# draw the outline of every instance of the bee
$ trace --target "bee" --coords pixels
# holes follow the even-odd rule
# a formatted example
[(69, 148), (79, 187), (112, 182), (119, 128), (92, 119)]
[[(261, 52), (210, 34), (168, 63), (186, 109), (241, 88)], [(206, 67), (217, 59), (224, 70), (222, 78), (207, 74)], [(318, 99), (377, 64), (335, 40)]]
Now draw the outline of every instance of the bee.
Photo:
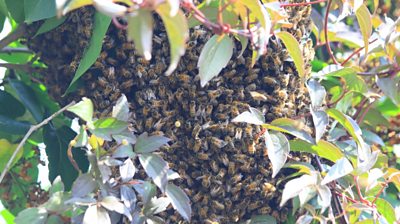
[(222, 189), (222, 187), (220, 186), (215, 186), (211, 189), (210, 193), (211, 197), (215, 197), (219, 195), (221, 193)]
[(244, 136), (245, 138), (249, 138), (252, 139), (253, 137), (253, 129), (251, 125), (247, 125), (245, 129), (244, 130)]
[(229, 160), (227, 155), (226, 153), (222, 153), (219, 155), (219, 159), (222, 164), (226, 166), (229, 164)]
[[(199, 208), (199, 216), (202, 218), (207, 218), (208, 216), (208, 208), (207, 206), (203, 206)], [(206, 205), (209, 203), (201, 203)]]
[(219, 171), (219, 167), (216, 161), (215, 160), (211, 160), (210, 162), (210, 166), (213, 172), (217, 173)]
[(241, 183), (237, 183), (233, 188), (232, 186), (231, 193), (235, 195), (236, 194), (240, 191), (242, 190), (242, 188), (243, 184)]
[(246, 190), (249, 194), (254, 194), (258, 189), (258, 183), (256, 182), (251, 182), (251, 183), (247, 185)]
[(194, 152), (198, 152), (200, 150), (201, 146), (201, 140), (200, 139), (196, 139), (194, 144), (193, 148), (192, 148)]
[(276, 187), (273, 184), (269, 183), (264, 183), (262, 186), (262, 195), (265, 197), (272, 197), (274, 192), (276, 191)]
[(242, 174), (238, 173), (239, 174), (235, 174), (231, 179), (231, 183), (233, 184), (236, 184), (242, 180), (243, 176)]
[(110, 102), (109, 100), (103, 100), (99, 102), (99, 107), (101, 108), (105, 108), (109, 107), (111, 103)]
[[(206, 188), (209, 188), (211, 183), (211, 175), (207, 174), (206, 174), (202, 176), (202, 186)], [(204, 200), (206, 197), (204, 197), (203, 200), (204, 202)], [(207, 197), (207, 202), (208, 202), (208, 198)]]
[(158, 60), (155, 65), (155, 68), (154, 66), (155, 73), (160, 74), (162, 74), (165, 68), (165, 62), (162, 60)]
[(226, 198), (224, 203), (227, 210), (230, 210), (231, 209), (233, 204), (231, 200), (228, 198)]
[(183, 99), (184, 92), (183, 88), (178, 88), (175, 94), (175, 97), (178, 101), (182, 101)]
[(207, 104), (206, 107), (205, 112), (207, 116), (210, 116), (212, 113), (213, 109), (213, 105), (209, 104)]
[(174, 110), (168, 110), (170, 111), (164, 110), (163, 113), (163, 115), (167, 117), (171, 117), (176, 115), (176, 111)]
[(203, 196), (201, 192), (199, 192), (195, 194), (192, 198), (193, 203), (198, 203), (203, 197)]
[(120, 98), (121, 94), (121, 93), (118, 89), (114, 89), (114, 92), (111, 93), (110, 97), (109, 97), (111, 101), (115, 102), (116, 101)]
[(210, 90), (207, 92), (208, 96), (210, 99), (211, 100), (215, 100), (220, 96), (221, 96), (222, 91), (218, 89), (216, 90)]
[(199, 138), (198, 136), (202, 128), (201, 127), (198, 123), (196, 123), (192, 131), (192, 136), (194, 139), (198, 139)]
[(233, 175), (236, 171), (235, 167), (236, 169), (236, 167), (234, 162), (229, 162), (228, 165), (228, 173), (229, 175)]
[(262, 215), (269, 214), (270, 214), (272, 210), (271, 207), (267, 206), (260, 208), (257, 210), (259, 214), (264, 214)]
[(251, 91), (255, 91), (257, 89), (257, 85), (254, 83), (250, 84), (244, 89), (249, 92)]
[(251, 202), (247, 207), (248, 210), (251, 211), (255, 210), (260, 207), (261, 207), (262, 203), (259, 201), (253, 201), (255, 202)]
[(215, 116), (218, 120), (223, 121), (224, 120), (228, 120), (229, 118), (229, 116), (225, 113), (217, 113)]
[(244, 163), (244, 164), (240, 166), (240, 169), (244, 172), (249, 173), (251, 172), (253, 168), (251, 163), (249, 162), (248, 162)]
[(98, 78), (98, 82), (100, 86), (104, 88), (105, 87), (108, 85), (108, 82), (105, 77), (99, 76)]
[(285, 101), (287, 100), (288, 96), (287, 92), (285, 91), (287, 90), (279, 90), (278, 93), (278, 98), (279, 96), (280, 100)]
[(146, 130), (150, 130), (152, 127), (154, 123), (154, 121), (152, 117), (148, 117), (145, 122), (145, 128)]
[(218, 173), (217, 176), (218, 178), (223, 179), (225, 176), (227, 172), (226, 170), (227, 169), (221, 168)]
[(121, 89), (125, 90), (129, 90), (134, 84), (134, 80), (132, 79), (130, 79), (124, 82), (120, 85)]
[(209, 155), (206, 153), (197, 153), (197, 157), (201, 160), (208, 160), (209, 159)]
[[(79, 88), (78, 91), (78, 95), (81, 96), (85, 96), (86, 94), (86, 89), (84, 88)], [(56, 88), (58, 87), (58, 91), (57, 91), (53, 89), (54, 93), (55, 91), (57, 95), (61, 94), (61, 90), (57, 85)]]
[(190, 101), (189, 108), (189, 113), (191, 117), (195, 117), (196, 113), (196, 105), (195, 101), (191, 100), (193, 101)]
[(219, 149), (220, 148), (222, 148), (227, 145), (227, 141), (226, 143), (225, 141), (215, 137), (211, 137), (211, 146), (212, 146)]
[(230, 70), (224, 74), (225, 77), (230, 79), (234, 77), (237, 73), (235, 69), (231, 69), (233, 70)]
[(258, 79), (258, 74), (256, 73), (252, 74), (250, 74), (244, 79), (246, 83), (250, 83), (253, 82)]
[(113, 91), (113, 88), (109, 85), (105, 86), (105, 87), (103, 91), (104, 95), (107, 96)]
[[(125, 50), (134, 50), (135, 48), (132, 42), (125, 42), (122, 44), (122, 48)], [(132, 58), (134, 59), (133, 56)]]
[(110, 80), (116, 80), (115, 68), (113, 67), (109, 67), (106, 71), (104, 75)]
[(146, 105), (142, 108), (142, 112), (143, 116), (147, 117), (149, 115), (151, 108), (147, 105)]
[(212, 202), (212, 207), (217, 210), (223, 210), (225, 209), (225, 205), (215, 200), (213, 201)]
[(255, 142), (254, 141), (250, 141), (252, 142), (247, 145), (247, 149), (248, 153), (254, 155), (256, 150), (255, 146)]
[(289, 85), (290, 79), (291, 74), (282, 74), (284, 75), (280, 75), (279, 77), (281, 84), (285, 87), (287, 87)]

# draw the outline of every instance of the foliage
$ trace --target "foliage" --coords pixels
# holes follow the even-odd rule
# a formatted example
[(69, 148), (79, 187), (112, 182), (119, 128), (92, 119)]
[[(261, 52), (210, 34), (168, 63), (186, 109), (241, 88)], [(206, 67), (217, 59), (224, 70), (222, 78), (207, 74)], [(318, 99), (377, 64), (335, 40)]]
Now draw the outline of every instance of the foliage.
[[(196, 5), (190, 0), (149, 1), (107, 0), (31, 0), (19, 1), (0, 0), (0, 21), (10, 20), (16, 34), (28, 23), (45, 20), (36, 35), (44, 34), (64, 22), (66, 14), (81, 7), (91, 5), (97, 9), (92, 37), (67, 92), (73, 91), (76, 83), (94, 63), (100, 53), (105, 32), (112, 20), (117, 27), (128, 30), (128, 37), (134, 41), (137, 51), (147, 60), (151, 59), (153, 31), (153, 12), (162, 18), (168, 36), (171, 56), (166, 75), (172, 74), (185, 50), (190, 26), (203, 25), (214, 33), (202, 50), (198, 62), (200, 82), (203, 87), (223, 70), (231, 59), (236, 39), (244, 50), (249, 42), (253, 50), (252, 65), (265, 53), (271, 37), (286, 46), (291, 60), (297, 68), (297, 75), (302, 78), (310, 96), (310, 112), (296, 117), (282, 118), (266, 123), (263, 112), (252, 108), (236, 117), (231, 122), (245, 122), (263, 127), (258, 137), (263, 138), (272, 166), (273, 178), (283, 169), (296, 169), (297, 173), (289, 177), (282, 192), (281, 207), (291, 200), (297, 223), (326, 222), (366, 222), (393, 223), (400, 218), (393, 208), (400, 206), (396, 196), (400, 187), (399, 161), (395, 161), (399, 143), (391, 143), (383, 130), (399, 128), (390, 126), (400, 114), (400, 18), (393, 20), (380, 8), (379, 1), (364, 1), (327, 0), (324, 8), (317, 6), (312, 11), (313, 26), (312, 36), (316, 50), (316, 57), (312, 64), (312, 73), (308, 74), (303, 58), (307, 53), (301, 46), (308, 44), (307, 36), (295, 37), (284, 30), (292, 25), (283, 7), (303, 7), (324, 1), (301, 3), (281, 3), (276, 1), (226, 0), (212, 0)], [(16, 223), (36, 222), (40, 223), (79, 222), (88, 223), (94, 221), (109, 223), (122, 216), (136, 223), (161, 222), (159, 214), (171, 204), (185, 220), (190, 220), (191, 213), (190, 202), (184, 191), (170, 181), (178, 177), (156, 151), (161, 146), (168, 143), (169, 139), (161, 136), (148, 136), (145, 132), (136, 137), (129, 128), (129, 106), (125, 97), (118, 100), (111, 117), (95, 119), (92, 102), (86, 98), (69, 109), (85, 122), (76, 133), (70, 128), (71, 120), (63, 116), (55, 118), (39, 132), (29, 137), (27, 148), (14, 159), (9, 174), (23, 176), (21, 165), (35, 155), (30, 147), (44, 141), (49, 159), (51, 185), (48, 201), (41, 205), (23, 210), (15, 219)], [(5, 79), (4, 91), (0, 91), (0, 104), (9, 106), (0, 108), (0, 161), (9, 161), (21, 138), (33, 125), (59, 110), (59, 106), (48, 98), (45, 86), (36, 82), (36, 69), (47, 68), (27, 49), (16, 51), (24, 45), (10, 41), (3, 46), (16, 50), (9, 55), (0, 54), (0, 58), (14, 64), (4, 64), (9, 70)], [(312, 155), (312, 164), (302, 164), (289, 158), (292, 153), (307, 153)], [(258, 216), (248, 223), (274, 223), (271, 216)], [(140, 165), (152, 181), (134, 179)], [(14, 177), (7, 184), (21, 184)], [(312, 128), (305, 124), (307, 120), (313, 123)], [(14, 194), (22, 196), (26, 189)]]

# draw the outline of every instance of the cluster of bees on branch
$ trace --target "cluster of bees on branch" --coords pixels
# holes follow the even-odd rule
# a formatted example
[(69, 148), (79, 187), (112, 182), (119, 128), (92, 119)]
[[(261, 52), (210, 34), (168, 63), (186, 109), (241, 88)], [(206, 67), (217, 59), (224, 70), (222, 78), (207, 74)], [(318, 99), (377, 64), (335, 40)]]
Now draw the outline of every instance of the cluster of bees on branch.
[[(199, 27), (191, 29), (191, 36), (185, 54), (181, 59), (177, 69), (171, 76), (163, 76), (169, 62), (169, 48), (167, 35), (159, 18), (155, 19), (152, 60), (146, 61), (135, 53), (133, 44), (127, 41), (125, 32), (111, 26), (105, 38), (102, 51), (98, 59), (83, 77), (84, 83), (77, 91), (65, 98), (60, 98), (72, 78), (81, 57), (71, 57), (69, 51), (80, 52), (76, 47), (68, 43), (64, 46), (48, 37), (60, 35), (64, 38), (73, 38), (76, 43), (86, 46), (87, 39), (80, 40), (90, 28), (77, 29), (80, 25), (92, 27), (85, 23), (85, 15), (92, 16), (92, 10), (87, 8), (73, 12), (66, 23), (55, 30), (32, 40), (35, 49), (40, 51), (43, 59), (49, 66), (49, 74), (44, 78), (50, 89), (50, 93), (60, 102), (65, 102), (85, 96), (92, 99), (100, 116), (109, 114), (111, 107), (123, 92), (128, 97), (133, 111), (132, 122), (137, 133), (147, 132), (151, 135), (164, 135), (172, 139), (172, 144), (161, 149), (163, 155), (173, 170), (177, 170), (181, 177), (176, 183), (185, 190), (191, 200), (193, 212), (192, 223), (212, 222), (229, 223), (241, 221), (258, 214), (271, 214), (281, 221), (285, 220), (287, 212), (283, 211), (278, 212), (279, 197), (279, 176), (272, 180), (271, 175), (272, 171), (262, 139), (254, 137), (261, 131), (259, 127), (252, 125), (231, 123), (232, 119), (250, 107), (254, 107), (265, 113), (267, 122), (279, 117), (290, 117), (305, 109), (305, 90), (289, 57), (287, 51), (279, 41), (272, 37), (268, 46), (268, 54), (264, 56), (251, 68), (251, 51), (248, 49), (239, 57), (240, 47), (238, 43), (231, 60), (218, 76), (210, 81), (204, 88), (200, 87), (197, 64), (200, 53), (205, 43), (211, 36), (210, 32)], [(288, 11), (297, 29), (288, 29), (299, 41), (306, 38), (310, 31), (309, 7), (294, 7)], [(312, 48), (308, 41), (303, 41), (306, 69), (310, 69), (309, 62), (312, 58)], [(161, 214), (172, 223), (177, 223), (181, 218), (170, 210)], [(63, 54), (70, 57), (71, 63), (66, 64)], [(73, 18), (77, 14), (83, 18), (76, 23)], [(48, 41), (45, 46), (40, 45), (43, 38)], [(52, 59), (54, 51), (61, 56)]]

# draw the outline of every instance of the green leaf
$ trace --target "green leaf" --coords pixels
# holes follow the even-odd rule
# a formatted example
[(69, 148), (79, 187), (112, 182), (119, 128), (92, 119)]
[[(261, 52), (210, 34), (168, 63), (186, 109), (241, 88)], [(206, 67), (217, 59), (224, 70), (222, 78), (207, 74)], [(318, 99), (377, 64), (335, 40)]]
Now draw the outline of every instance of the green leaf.
[(112, 113), (112, 117), (122, 121), (128, 121), (130, 116), (129, 111), (129, 104), (127, 99), (125, 95), (123, 94), (117, 101), (115, 106), (113, 108)]
[(0, 115), (3, 115), (12, 118), (20, 117), (20, 116), (24, 115), (25, 111), (25, 109), (24, 105), (20, 102), (13, 96), (9, 93), (5, 91), (1, 91), (0, 89), (0, 104), (3, 105), (8, 105), (0, 107)]
[(163, 136), (156, 136), (156, 135), (148, 137), (147, 133), (146, 132), (144, 133), (138, 137), (135, 146), (135, 152), (138, 153), (149, 153), (157, 150), (163, 145), (172, 140)]
[(5, 0), (0, 0), (0, 13), (7, 17), (8, 17), (9, 13)]
[(137, 52), (141, 55), (147, 60), (151, 59), (152, 42), (153, 30), (153, 16), (150, 10), (143, 9), (139, 9), (134, 13), (128, 15), (128, 39), (134, 41)]
[(236, 35), (235, 37), (240, 41), (241, 45), (241, 50), (238, 56), (238, 57), (242, 56), (247, 47), (249, 41), (248, 38), (240, 35)]
[(111, 21), (111, 18), (96, 11), (94, 18), (94, 24), (93, 33), (88, 47), (86, 48), (74, 77), (66, 91), (65, 95), (66, 94), (71, 92), (75, 83), (94, 63), (97, 59), (101, 51), (104, 37), (107, 31)]
[[(60, 175), (62, 180), (65, 185), (66, 190), (70, 189), (74, 180), (75, 180), (78, 175), (78, 173), (72, 165), (68, 158), (67, 151), (70, 140), (74, 138), (76, 134), (71, 129), (66, 126), (64, 126), (56, 130), (50, 125), (45, 125), (43, 132), (43, 139), (46, 146), (46, 152), (48, 157), (49, 163), (49, 180), (54, 181), (56, 177)], [(86, 156), (83, 150), (72, 148), (73, 159), (77, 162), (79, 166), (82, 171), (86, 171), (89, 164)]]
[(189, 36), (189, 30), (186, 18), (184, 14), (180, 9), (175, 16), (170, 16), (171, 8), (169, 3), (159, 4), (155, 11), (158, 13), (162, 20), (166, 29), (169, 41), (170, 49), (170, 64), (165, 74), (170, 75), (176, 68), (178, 64), (180, 58), (185, 52), (185, 45), (186, 41)]
[(314, 79), (310, 79), (307, 84), (307, 87), (310, 95), (311, 103), (313, 108), (316, 109), (322, 106), (323, 103), (326, 95), (326, 91), (324, 87), (316, 80)]
[(362, 132), (358, 125), (357, 124), (353, 119), (339, 111), (335, 109), (329, 109), (325, 112), (327, 112), (327, 114), (335, 120), (339, 122), (348, 132), (353, 138), (357, 143), (363, 142), (362, 141), (362, 137), (361, 139)]
[(57, 192), (63, 191), (62, 192), (66, 189), (65, 188), (60, 176), (57, 176), (53, 182), (51, 188), (50, 186), (49, 192), (50, 196)]
[(305, 75), (303, 55), (301, 50), (299, 44), (296, 39), (293, 35), (285, 31), (282, 31), (274, 34), (283, 42), (287, 49), (290, 56), (293, 60), (297, 70), (300, 77), (300, 78), (305, 79)]
[(315, 141), (308, 132), (304, 130), (306, 126), (305, 125), (305, 124), (298, 120), (294, 120), (287, 118), (280, 118), (272, 121), (271, 124), (267, 124), (261, 125), (264, 127), (268, 129), (269, 129), (286, 133), (290, 134), (296, 137), (311, 143), (315, 145)]
[(272, 224), (276, 224), (277, 222), (275, 218), (271, 216), (267, 215), (256, 215), (258, 216), (253, 216), (250, 220), (245, 222), (244, 224), (266, 224), (264, 223)]
[(54, 17), (47, 19), (40, 27), (34, 36), (35, 37), (39, 35), (50, 31), (56, 28), (62, 24), (63, 24), (66, 19), (66, 17), (59, 18), (55, 17)]
[(154, 183), (159, 187), (162, 192), (165, 192), (166, 187), (167, 183), (167, 172), (169, 168), (167, 162), (165, 162), (159, 155), (153, 154), (145, 153), (139, 155), (139, 160), (147, 175), (151, 177), (152, 178)]
[(131, 213), (130, 215), (129, 211), (121, 201), (120, 203), (120, 200), (113, 196), (105, 196), (100, 203), (103, 207), (110, 211), (114, 211), (120, 214), (122, 214), (126, 216), (130, 220), (132, 220)]
[[(6, 165), (11, 158), (12, 155), (15, 151), (18, 145), (19, 144), (11, 144), (8, 140), (4, 139), (0, 139), (0, 172), (4, 172), (3, 171)], [(19, 151), (12, 164), (10, 168), (21, 158), (23, 154), (23, 150), (19, 150)]]
[(284, 165), (286, 162), (288, 154), (289, 156), (290, 148), (289, 142), (286, 137), (286, 136), (279, 132), (271, 132), (271, 134), (270, 135), (268, 131), (265, 131), (265, 141), (266, 147), (268, 151), (268, 157), (271, 162), (272, 166), (273, 174), (272, 172), (272, 177), (273, 179)]
[(290, 143), (291, 151), (306, 152), (314, 154), (331, 161), (334, 162), (338, 160), (339, 159), (343, 158), (344, 155), (342, 151), (337, 147), (331, 143), (323, 140), (321, 140), (315, 145), (309, 143), (305, 141), (298, 139), (297, 140), (293, 140), (289, 141)]
[[(82, 7), (93, 4), (93, 0), (70, 0), (65, 6), (63, 5), (57, 5), (57, 14), (59, 16), (65, 15), (69, 12)], [(57, 0), (56, 3), (57, 4)]]
[(7, 6), (11, 16), (18, 24), (20, 24), (25, 21), (24, 3), (25, 0), (5, 0)]
[(89, 123), (92, 123), (93, 115), (93, 104), (91, 100), (85, 97), (83, 97), (81, 101), (74, 105), (68, 108), (67, 110), (75, 114), (81, 118), (85, 121)]
[(221, 36), (215, 35), (210, 39), (209, 39), (203, 48), (200, 55), (197, 66), (198, 66), (201, 83), (201, 86), (204, 87), (213, 77), (217, 76), (222, 69), (227, 65), (231, 57), (232, 57), (234, 44), (230, 37), (226, 35)]
[(311, 110), (311, 113), (315, 129), (315, 141), (318, 142), (322, 137), (326, 130), (326, 126), (327, 127), (329, 123), (329, 119), (327, 114), (323, 111), (315, 111)]
[(240, 114), (231, 121), (234, 122), (244, 122), (250, 124), (261, 125), (265, 123), (265, 118), (261, 111), (260, 111), (255, 108), (250, 107), (249, 110), (251, 111), (246, 111)]
[(151, 199), (149, 203), (148, 202), (144, 208), (143, 207), (143, 212), (145, 216), (149, 217), (149, 216), (157, 214), (166, 210), (167, 206), (171, 203), (170, 199), (166, 197), (162, 197), (158, 198), (155, 197)]
[(290, 199), (299, 195), (301, 191), (310, 186), (318, 184), (317, 183), (317, 176), (315, 175), (304, 175), (298, 178), (294, 179), (293, 179), (286, 183), (286, 184), (282, 193), (282, 197), (280, 205), (281, 207)]
[(103, 118), (97, 120), (93, 122), (94, 128), (95, 129), (91, 129), (91, 132), (97, 136), (104, 139), (105, 140), (110, 141), (112, 140), (111, 135), (116, 135), (127, 129), (128, 125), (128, 123), (126, 122), (120, 121), (115, 118)]
[(166, 188), (166, 192), (165, 192), (168, 198), (170, 199), (173, 206), (178, 212), (186, 221), (190, 222), (191, 215), (192, 211), (190, 205), (190, 201), (188, 197), (184, 191), (175, 185), (171, 183), (169, 184), (168, 184)]
[(146, 204), (150, 202), (151, 198), (155, 197), (157, 192), (157, 190), (154, 184), (153, 184), (148, 181), (144, 181), (144, 182), (137, 184), (133, 185), (133, 186), (143, 199), (143, 204)]
[(37, 122), (41, 122), (43, 118), (43, 114), (42, 109), (39, 104), (32, 89), (28, 86), (22, 82), (15, 80), (10, 80), (9, 82), (11, 87), (15, 90), (20, 99), (25, 106), (31, 113), (33, 117)]
[(340, 178), (346, 175), (351, 173), (353, 171), (353, 167), (349, 160), (347, 158), (343, 157), (335, 162), (335, 163), (329, 170), (329, 171), (322, 181), (320, 185), (324, 185), (330, 182)]
[(23, 121), (17, 121), (5, 116), (1, 115), (0, 116), (0, 132), (16, 135), (25, 135), (28, 131), (31, 126), (31, 124), (27, 122)]
[(377, 75), (376, 82), (378, 86), (383, 92), (383, 93), (393, 101), (393, 103), (400, 106), (400, 77), (395, 77), (381, 78), (378, 76)]
[(241, 3), (251, 11), (254, 16), (260, 23), (265, 32), (268, 32), (268, 35), (271, 28), (271, 21), (268, 13), (264, 6), (262, 5), (260, 1), (248, 0), (240, 0), (240, 4)]
[(6, 209), (4, 209), (0, 211), (0, 216), (3, 220), (4, 218), (5, 224), (14, 224), (15, 222), (15, 218), (13, 214), (8, 210)]
[(53, 0), (26, 0), (24, 1), (25, 13), (25, 21), (26, 23), (30, 23), (44, 19), (50, 18), (56, 16), (56, 10), (55, 1)]
[(96, 189), (97, 185), (97, 184), (93, 177), (89, 173), (85, 173), (85, 174), (80, 175), (74, 182), (72, 186), (71, 192), (73, 197), (82, 198), (93, 192)]
[(381, 198), (377, 198), (376, 202), (375, 203), (377, 209), (380, 215), (381, 215), (385, 218), (388, 223), (396, 223), (396, 215), (395, 211), (391, 204), (387, 201)]
[(359, 24), (360, 28), (363, 38), (364, 42), (365, 54), (369, 53), (368, 52), (369, 37), (371, 36), (372, 30), (372, 21), (370, 12), (366, 5), (363, 4), (357, 9), (356, 14), (357, 20)]
[(111, 224), (111, 220), (109, 215), (107, 211), (103, 207), (99, 207), (95, 204), (90, 206), (89, 206), (86, 211), (83, 218), (83, 224), (101, 223), (102, 224)]
[(48, 214), (45, 208), (27, 208), (19, 213), (15, 219), (16, 220), (14, 220), (16, 224), (29, 224), (27, 223), (34, 224), (45, 224)]

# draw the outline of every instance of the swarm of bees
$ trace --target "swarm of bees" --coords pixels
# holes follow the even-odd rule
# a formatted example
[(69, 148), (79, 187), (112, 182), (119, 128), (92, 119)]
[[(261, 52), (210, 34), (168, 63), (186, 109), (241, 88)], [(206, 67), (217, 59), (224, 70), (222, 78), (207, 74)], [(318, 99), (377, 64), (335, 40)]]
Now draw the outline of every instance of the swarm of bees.
[[(295, 67), (282, 43), (272, 37), (268, 47), (268, 54), (261, 57), (254, 67), (250, 68), (252, 52), (248, 49), (239, 57), (240, 45), (239, 43), (230, 62), (220, 75), (211, 80), (205, 87), (201, 89), (197, 67), (197, 62), (202, 48), (211, 35), (209, 31), (196, 27), (191, 30), (191, 37), (187, 44), (186, 54), (182, 57), (177, 69), (170, 77), (164, 76), (169, 60), (169, 48), (167, 35), (160, 19), (156, 19), (153, 42), (152, 61), (146, 61), (135, 53), (133, 44), (127, 41), (125, 32), (111, 25), (104, 42), (103, 49), (98, 59), (83, 77), (83, 81), (77, 91), (65, 97), (61, 97), (71, 80), (90, 37), (92, 8), (85, 8), (72, 13), (65, 23), (51, 32), (38, 36), (30, 41), (31, 48), (41, 53), (41, 58), (49, 67), (45, 80), (51, 95), (59, 102), (65, 103), (85, 96), (92, 99), (100, 116), (108, 115), (114, 103), (123, 92), (131, 102), (133, 126), (138, 133), (163, 134), (172, 139), (172, 144), (162, 149), (164, 158), (169, 162), (172, 169), (177, 170), (181, 177), (177, 182), (186, 192), (192, 201), (193, 223), (215, 222), (224, 223), (232, 223), (242, 221), (258, 214), (272, 214), (280, 221), (286, 220), (286, 212), (278, 212), (279, 196), (277, 183), (282, 176), (272, 179), (271, 175), (272, 171), (262, 139), (254, 137), (261, 131), (259, 127), (252, 125), (230, 123), (233, 118), (252, 107), (257, 108), (264, 113), (267, 121), (282, 117), (291, 117), (306, 109), (305, 89), (297, 74)], [(293, 7), (287, 9), (294, 27), (287, 30), (296, 36), (303, 49), (306, 71), (311, 69), (309, 63), (313, 56), (313, 50), (308, 38), (311, 22), (309, 18), (311, 7)], [(163, 215), (172, 223), (177, 223), (180, 219), (176, 213), (163, 212)]]

